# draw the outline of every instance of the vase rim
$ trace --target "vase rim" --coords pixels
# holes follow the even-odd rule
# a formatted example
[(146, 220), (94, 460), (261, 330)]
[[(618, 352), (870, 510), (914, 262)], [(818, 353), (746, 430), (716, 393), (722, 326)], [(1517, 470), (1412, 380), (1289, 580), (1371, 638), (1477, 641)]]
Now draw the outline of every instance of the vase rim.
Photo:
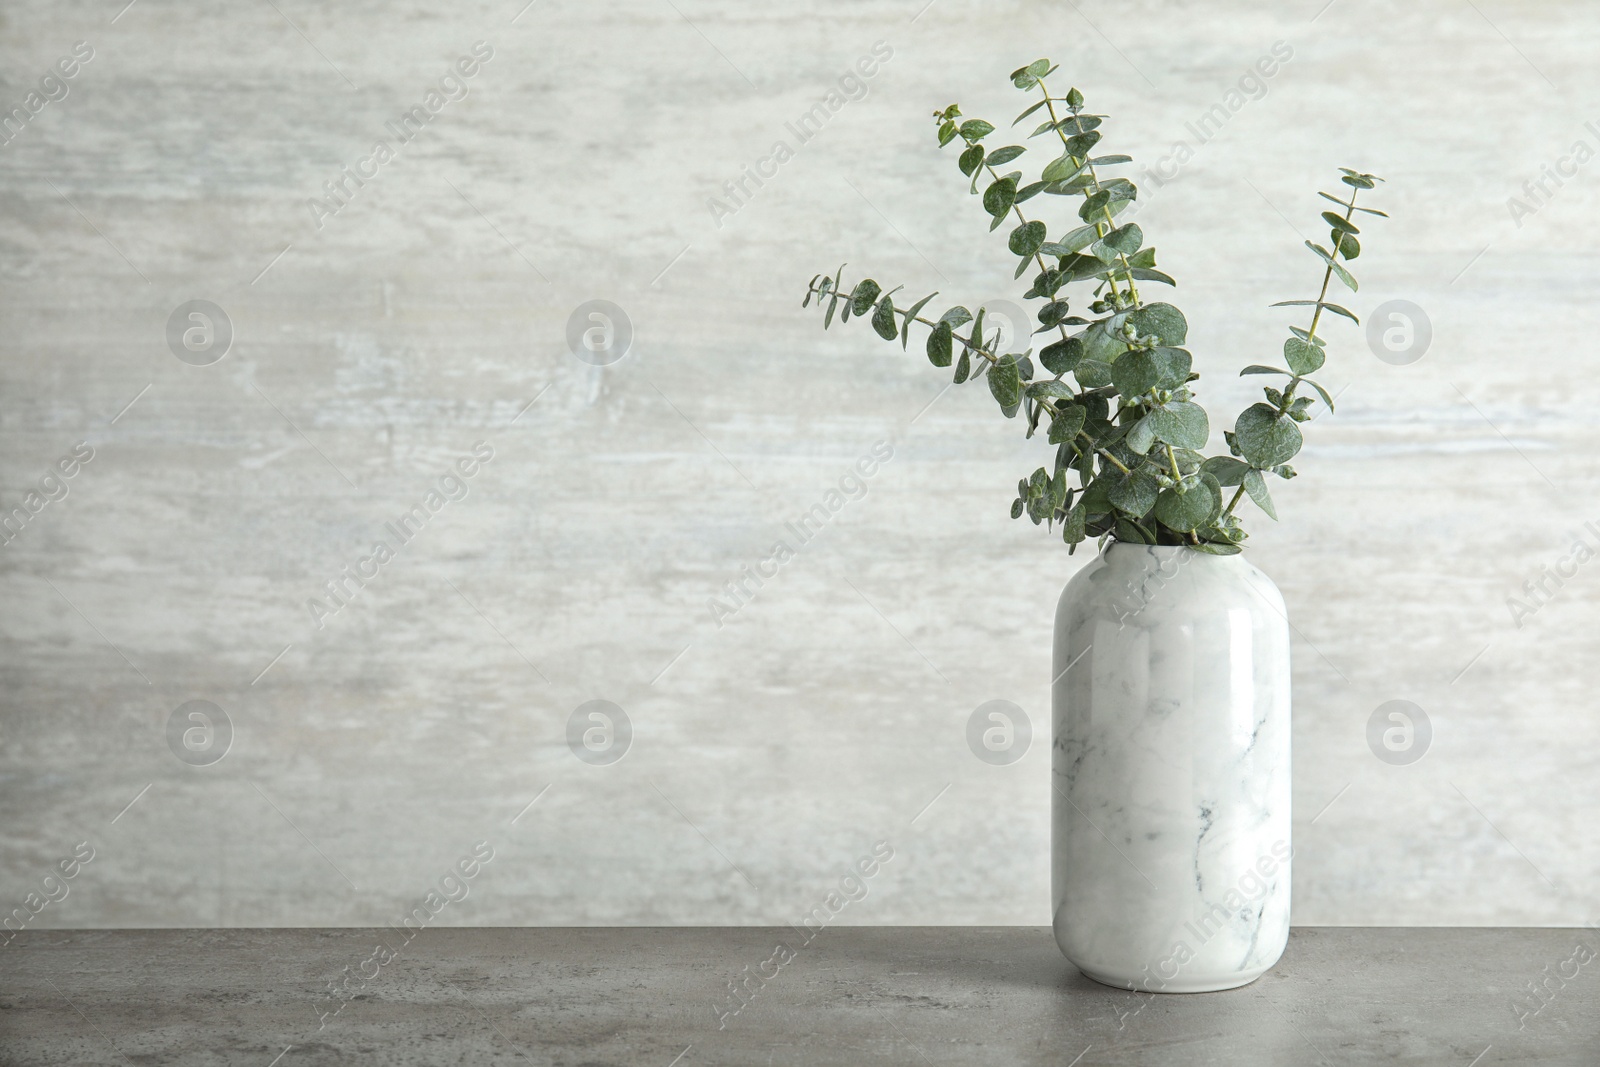
[(1138, 548), (1150, 550), (1155, 552), (1171, 554), (1179, 552), (1188, 552), (1200, 555), (1205, 555), (1220, 559), (1235, 558), (1242, 556), (1242, 552), (1224, 555), (1220, 554), (1199, 552), (1195, 546), (1189, 545), (1152, 545), (1118, 540), (1113, 538), (1106, 545), (1102, 552), (1108, 552), (1114, 547)]

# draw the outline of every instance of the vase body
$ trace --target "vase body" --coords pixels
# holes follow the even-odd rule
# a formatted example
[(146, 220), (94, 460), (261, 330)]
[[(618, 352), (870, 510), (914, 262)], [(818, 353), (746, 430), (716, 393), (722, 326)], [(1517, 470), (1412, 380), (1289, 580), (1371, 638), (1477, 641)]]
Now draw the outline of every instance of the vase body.
[(1287, 943), (1290, 911), (1290, 678), (1288, 622), (1277, 586), (1241, 555), (1213, 556), (1185, 548), (1115, 543), (1071, 579), (1060, 597), (1055, 624), (1052, 759), (1053, 930), (1061, 951), (1086, 975), (1105, 984), (1154, 992), (1203, 992), (1246, 985), (1275, 964)]

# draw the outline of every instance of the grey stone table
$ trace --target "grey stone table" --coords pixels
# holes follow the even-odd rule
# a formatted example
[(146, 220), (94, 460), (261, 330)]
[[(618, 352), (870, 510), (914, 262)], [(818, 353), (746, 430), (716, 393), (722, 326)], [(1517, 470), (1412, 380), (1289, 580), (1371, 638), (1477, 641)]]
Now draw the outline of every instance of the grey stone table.
[[(1143, 995), (1096, 986), (1061, 959), (1046, 928), (831, 927), (807, 940), (791, 928), (423, 929), (408, 942), (396, 930), (293, 930), (38, 931), (22, 934), (0, 950), (0, 1064), (252, 1064), (262, 1067), (336, 1063), (629, 1065), (687, 1067), (697, 1064), (1056, 1064), (1288, 1065), (1389, 1063), (1491, 1067), (1507, 1064), (1600, 1065), (1600, 977), (1592, 930), (1300, 928), (1280, 965), (1250, 987), (1222, 993), (1180, 996)], [(748, 1001), (731, 998), (729, 982), (760, 974), (746, 981)]]

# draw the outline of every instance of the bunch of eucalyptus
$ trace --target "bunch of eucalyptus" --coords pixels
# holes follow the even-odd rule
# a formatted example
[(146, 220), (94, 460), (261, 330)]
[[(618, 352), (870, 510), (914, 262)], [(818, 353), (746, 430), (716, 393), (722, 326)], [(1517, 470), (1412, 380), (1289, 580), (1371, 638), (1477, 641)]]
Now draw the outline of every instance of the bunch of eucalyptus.
[[(1300, 424), (1311, 417), (1317, 397), (1332, 410), (1334, 400), (1312, 377), (1325, 363), (1324, 312), (1358, 322), (1356, 315), (1326, 298), (1334, 278), (1354, 292), (1358, 283), (1347, 267), (1362, 251), (1355, 214), (1385, 215), (1355, 202), (1381, 178), (1341, 167), (1348, 198), (1319, 192), (1343, 210), (1320, 214), (1329, 227), (1328, 244), (1305, 243), (1324, 267), (1318, 297), (1272, 305), (1311, 308), (1307, 326), (1291, 325), (1282, 349), (1285, 368), (1251, 364), (1241, 374), (1282, 375), (1286, 380), (1240, 414), (1224, 436), (1230, 455), (1204, 456), (1211, 423), (1190, 388), (1195, 379), (1182, 311), (1167, 302), (1146, 302), (1139, 286), (1177, 283), (1156, 267), (1156, 256), (1137, 223), (1116, 221), (1138, 194), (1129, 179), (1104, 176), (1105, 169), (1132, 162), (1126, 154), (1094, 154), (1104, 116), (1086, 113), (1078, 89), (1054, 97), (1044, 81), (1058, 69), (1042, 58), (1010, 75), (1017, 89), (1040, 95), (1011, 125), (1043, 111), (1046, 117), (1029, 136), (1053, 135), (1062, 150), (1030, 181), (1004, 167), (1026, 154), (1024, 145), (986, 146), (996, 127), (950, 106), (934, 114), (939, 145), (960, 144), (959, 167), (990, 217), (991, 232), (1014, 218), (1007, 245), (1018, 260), (1014, 278), (1035, 271), (1023, 300), (1036, 302), (1040, 351), (1000, 352), (1002, 332), (986, 330), (984, 308), (951, 307), (934, 320), (922, 315), (935, 293), (902, 307), (870, 277), (846, 288), (840, 271), (812, 278), (803, 306), (816, 297), (825, 323), (865, 317), (881, 337), (908, 345), (913, 322), (927, 328), (926, 353), (934, 367), (954, 367), (954, 383), (984, 378), (1005, 417), (1023, 416), (1028, 438), (1043, 428), (1048, 442), (1057, 446), (1053, 466), (1039, 468), (1019, 483), (1011, 515), (1059, 527), (1071, 547), (1091, 536), (1141, 544), (1186, 545), (1214, 554), (1237, 554), (1246, 535), (1236, 510), (1245, 495), (1276, 520), (1266, 477), (1294, 478), (1289, 462), (1302, 447)], [(1077, 207), (1078, 224), (1052, 241), (1045, 221), (1029, 218), (1021, 206), (1039, 195), (1064, 197)], [(1073, 314), (1065, 290), (1075, 283), (1092, 283), (1092, 291), (1076, 296), (1085, 314)], [(1317, 395), (1297, 395), (1305, 385)]]

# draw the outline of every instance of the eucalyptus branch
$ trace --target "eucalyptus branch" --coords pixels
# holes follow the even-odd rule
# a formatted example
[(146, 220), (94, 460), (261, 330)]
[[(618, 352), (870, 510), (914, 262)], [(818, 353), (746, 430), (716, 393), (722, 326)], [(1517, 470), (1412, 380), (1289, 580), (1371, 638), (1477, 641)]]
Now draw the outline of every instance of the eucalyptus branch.
[[(1023, 144), (986, 147), (995, 126), (950, 106), (934, 114), (940, 146), (960, 144), (958, 164), (974, 195), (981, 192), (991, 231), (1014, 219), (1007, 241), (1017, 276), (1038, 270), (1022, 301), (1039, 300), (1036, 331), (1057, 338), (1042, 348), (1002, 354), (984, 329), (985, 307), (952, 306), (934, 319), (921, 314), (936, 292), (903, 309), (870, 277), (845, 290), (841, 271), (812, 278), (802, 305), (816, 297), (827, 327), (834, 319), (867, 318), (878, 335), (908, 347), (913, 323), (926, 327), (925, 350), (934, 367), (953, 368), (955, 383), (982, 377), (1006, 418), (1025, 411), (1026, 437), (1046, 426), (1056, 459), (1020, 482), (1011, 515), (1027, 514), (1035, 524), (1061, 524), (1063, 540), (1072, 547), (1091, 537), (1183, 546), (1218, 554), (1235, 554), (1246, 536), (1235, 511), (1245, 494), (1276, 519), (1264, 476), (1294, 477), (1287, 461), (1297, 454), (1312, 398), (1296, 395), (1304, 382), (1332, 408), (1332, 397), (1310, 376), (1324, 364), (1323, 311), (1356, 320), (1351, 312), (1327, 300), (1334, 277), (1355, 290), (1347, 264), (1360, 254), (1355, 213), (1384, 214), (1355, 204), (1358, 190), (1375, 188), (1376, 177), (1344, 168), (1341, 181), (1352, 190), (1348, 200), (1322, 193), (1345, 213), (1322, 212), (1330, 227), (1330, 248), (1305, 242), (1325, 264), (1317, 299), (1285, 301), (1273, 306), (1311, 306), (1308, 328), (1293, 327), (1283, 350), (1288, 369), (1252, 364), (1243, 374), (1283, 374), (1289, 381), (1243, 412), (1224, 436), (1232, 455), (1204, 456), (1211, 423), (1189, 387), (1195, 379), (1183, 313), (1167, 302), (1145, 303), (1139, 280), (1177, 284), (1160, 270), (1138, 224), (1116, 225), (1117, 203), (1137, 198), (1137, 188), (1125, 178), (1102, 179), (1099, 168), (1129, 162), (1126, 155), (1094, 156), (1104, 116), (1085, 114), (1078, 89), (1053, 97), (1043, 80), (1058, 68), (1041, 59), (1011, 74), (1014, 86), (1041, 94), (1011, 125), (1042, 109), (1050, 116), (1029, 138), (1053, 131), (1063, 152), (1025, 186), (1020, 171), (1003, 174), (999, 168), (1029, 151)], [(1052, 242), (1040, 211), (1023, 212), (1022, 202), (1038, 196), (1067, 196), (1081, 222)], [(1071, 313), (1066, 289), (1081, 282), (1094, 282), (1087, 318)], [(1224, 507), (1223, 488), (1238, 487)]]
[[(1051, 97), (1041, 76), (1037, 82), (1056, 133), (1064, 148), (1069, 149), (1069, 144), (1054, 106), (1056, 98)], [(1141, 302), (1136, 284), (1125, 254), (1119, 254), (1119, 260), (1122, 265), (1134, 307), (1140, 306)], [(1107, 202), (1101, 209), (1106, 230), (1101, 232), (1097, 223), (1096, 230), (1102, 238), (1116, 226)], [(1094, 192), (1100, 192), (1100, 184), (1092, 163), (1086, 157), (1083, 164)], [(1068, 98), (1061, 98), (1076, 116), (1081, 108), (1081, 103), (1074, 106)], [(1113, 294), (1117, 292), (1113, 278), (1109, 279)]]

